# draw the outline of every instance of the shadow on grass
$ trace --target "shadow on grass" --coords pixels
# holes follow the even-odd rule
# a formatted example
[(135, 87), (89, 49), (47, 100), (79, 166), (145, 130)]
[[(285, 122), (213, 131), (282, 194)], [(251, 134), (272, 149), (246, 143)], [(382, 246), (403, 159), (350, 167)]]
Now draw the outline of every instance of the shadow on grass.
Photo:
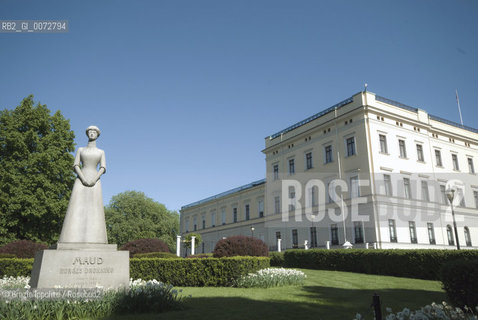
[[(186, 304), (186, 310), (163, 313), (164, 314), (130, 315), (122, 317), (114, 317), (109, 319), (189, 319), (193, 320), (202, 319), (214, 320), (219, 319), (289, 319), (295, 319), (352, 320), (357, 312), (362, 314), (366, 319), (373, 319), (370, 306), (375, 291), (371, 290), (343, 289), (317, 286), (305, 286), (300, 291), (292, 290), (290, 300), (274, 300), (273, 296), (268, 300), (254, 300), (241, 297), (209, 297), (191, 298)], [(385, 307), (390, 307), (396, 312), (408, 307), (414, 310), (433, 302), (440, 302), (445, 299), (444, 293), (424, 290), (390, 289), (377, 291), (382, 300), (382, 310), (385, 311)]]

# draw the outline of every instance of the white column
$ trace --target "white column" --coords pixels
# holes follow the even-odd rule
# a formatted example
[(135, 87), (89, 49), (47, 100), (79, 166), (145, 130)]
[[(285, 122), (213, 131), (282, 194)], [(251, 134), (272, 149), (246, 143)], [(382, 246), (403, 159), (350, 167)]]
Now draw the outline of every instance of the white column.
[(194, 255), (195, 253), (195, 238), (196, 238), (195, 236), (191, 236), (191, 255)]
[(330, 241), (326, 241), (326, 249), (330, 249)]
[(179, 258), (180, 256), (180, 252), (181, 236), (179, 235), (177, 235), (176, 251), (176, 254)]
[(369, 249), (369, 243), (365, 243), (365, 249)]
[(308, 250), (308, 240), (305, 240), (304, 243), (305, 250)]
[(373, 244), (373, 248), (376, 249), (377, 249), (377, 244), (375, 241)]
[(277, 239), (277, 244), (278, 252), (281, 252), (281, 239)]

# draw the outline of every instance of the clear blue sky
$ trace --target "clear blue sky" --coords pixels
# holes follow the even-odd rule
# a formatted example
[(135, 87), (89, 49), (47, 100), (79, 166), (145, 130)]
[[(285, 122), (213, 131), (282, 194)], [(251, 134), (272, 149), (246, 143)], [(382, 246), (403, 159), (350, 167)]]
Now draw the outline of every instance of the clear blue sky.
[(178, 1), (1, 1), (0, 5), (0, 19), (57, 19), (69, 21), (69, 32), (60, 34), (16, 34), (0, 33), (0, 109), (14, 109), (29, 93), (53, 111), (60, 110), (75, 131), (77, 147), (86, 144), (85, 128), (93, 123), (103, 130), (97, 145), (106, 151), (108, 173), (102, 178), (105, 205), (116, 194), (129, 190), (137, 190), (175, 210), (186, 204), (265, 177), (264, 137), (322, 110), (362, 90), (366, 81), (370, 91), (458, 122), (455, 89), (459, 92), (465, 124), (478, 128), (478, 1), (440, 1), (305, 1), (258, 0)]

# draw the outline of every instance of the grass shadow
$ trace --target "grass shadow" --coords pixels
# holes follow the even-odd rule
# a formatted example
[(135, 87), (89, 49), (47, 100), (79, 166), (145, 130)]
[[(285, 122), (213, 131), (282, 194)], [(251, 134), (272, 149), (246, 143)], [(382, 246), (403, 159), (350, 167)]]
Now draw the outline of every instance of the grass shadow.
[(367, 319), (373, 319), (371, 305), (373, 293), (379, 294), (382, 300), (383, 312), (386, 307), (390, 307), (396, 312), (406, 307), (417, 309), (434, 301), (441, 302), (445, 298), (444, 293), (421, 290), (395, 289), (375, 290), (341, 289), (332, 287), (312, 286), (304, 286), (301, 291), (291, 286), (291, 301), (283, 300), (274, 300), (273, 296), (268, 300), (255, 300), (243, 297), (204, 297), (192, 298), (186, 303), (186, 310), (163, 313), (164, 314), (132, 315), (110, 319), (145, 319), (189, 320), (206, 319), (210, 320), (223, 319), (231, 320), (254, 319), (299, 319), (303, 320), (312, 319), (332, 320), (353, 319), (356, 313), (360, 313)]

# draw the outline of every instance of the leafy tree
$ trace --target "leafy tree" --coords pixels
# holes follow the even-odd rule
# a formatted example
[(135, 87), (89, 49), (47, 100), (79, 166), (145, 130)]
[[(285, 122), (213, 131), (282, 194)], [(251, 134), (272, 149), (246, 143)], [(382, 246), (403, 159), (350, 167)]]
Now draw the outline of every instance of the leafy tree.
[(58, 111), (52, 115), (46, 105), (38, 104), (34, 106), (33, 96), (31, 95), (22, 101), (20, 105), (13, 110), (6, 110), (0, 111), (0, 244), (7, 243), (17, 239), (25, 239), (41, 242), (53, 243), (58, 238), (64, 216), (68, 203), (75, 177), (72, 168), (74, 159), (71, 153), (74, 149), (74, 133), (70, 128), (70, 122)]
[(106, 222), (109, 242), (122, 245), (133, 240), (148, 238), (158, 238), (166, 243), (171, 250), (175, 250), (176, 246), (176, 236), (179, 231), (179, 215), (174, 211), (170, 211), (163, 205), (146, 196), (144, 193), (135, 191), (127, 191), (113, 196), (109, 204), (105, 209)]
[(199, 245), (202, 241), (202, 238), (200, 234), (198, 233), (190, 233), (186, 235), (184, 239), (184, 245), (186, 249), (186, 255), (187, 253), (187, 249), (191, 249), (192, 243), (192, 236), (195, 236), (195, 251), (198, 252)]

